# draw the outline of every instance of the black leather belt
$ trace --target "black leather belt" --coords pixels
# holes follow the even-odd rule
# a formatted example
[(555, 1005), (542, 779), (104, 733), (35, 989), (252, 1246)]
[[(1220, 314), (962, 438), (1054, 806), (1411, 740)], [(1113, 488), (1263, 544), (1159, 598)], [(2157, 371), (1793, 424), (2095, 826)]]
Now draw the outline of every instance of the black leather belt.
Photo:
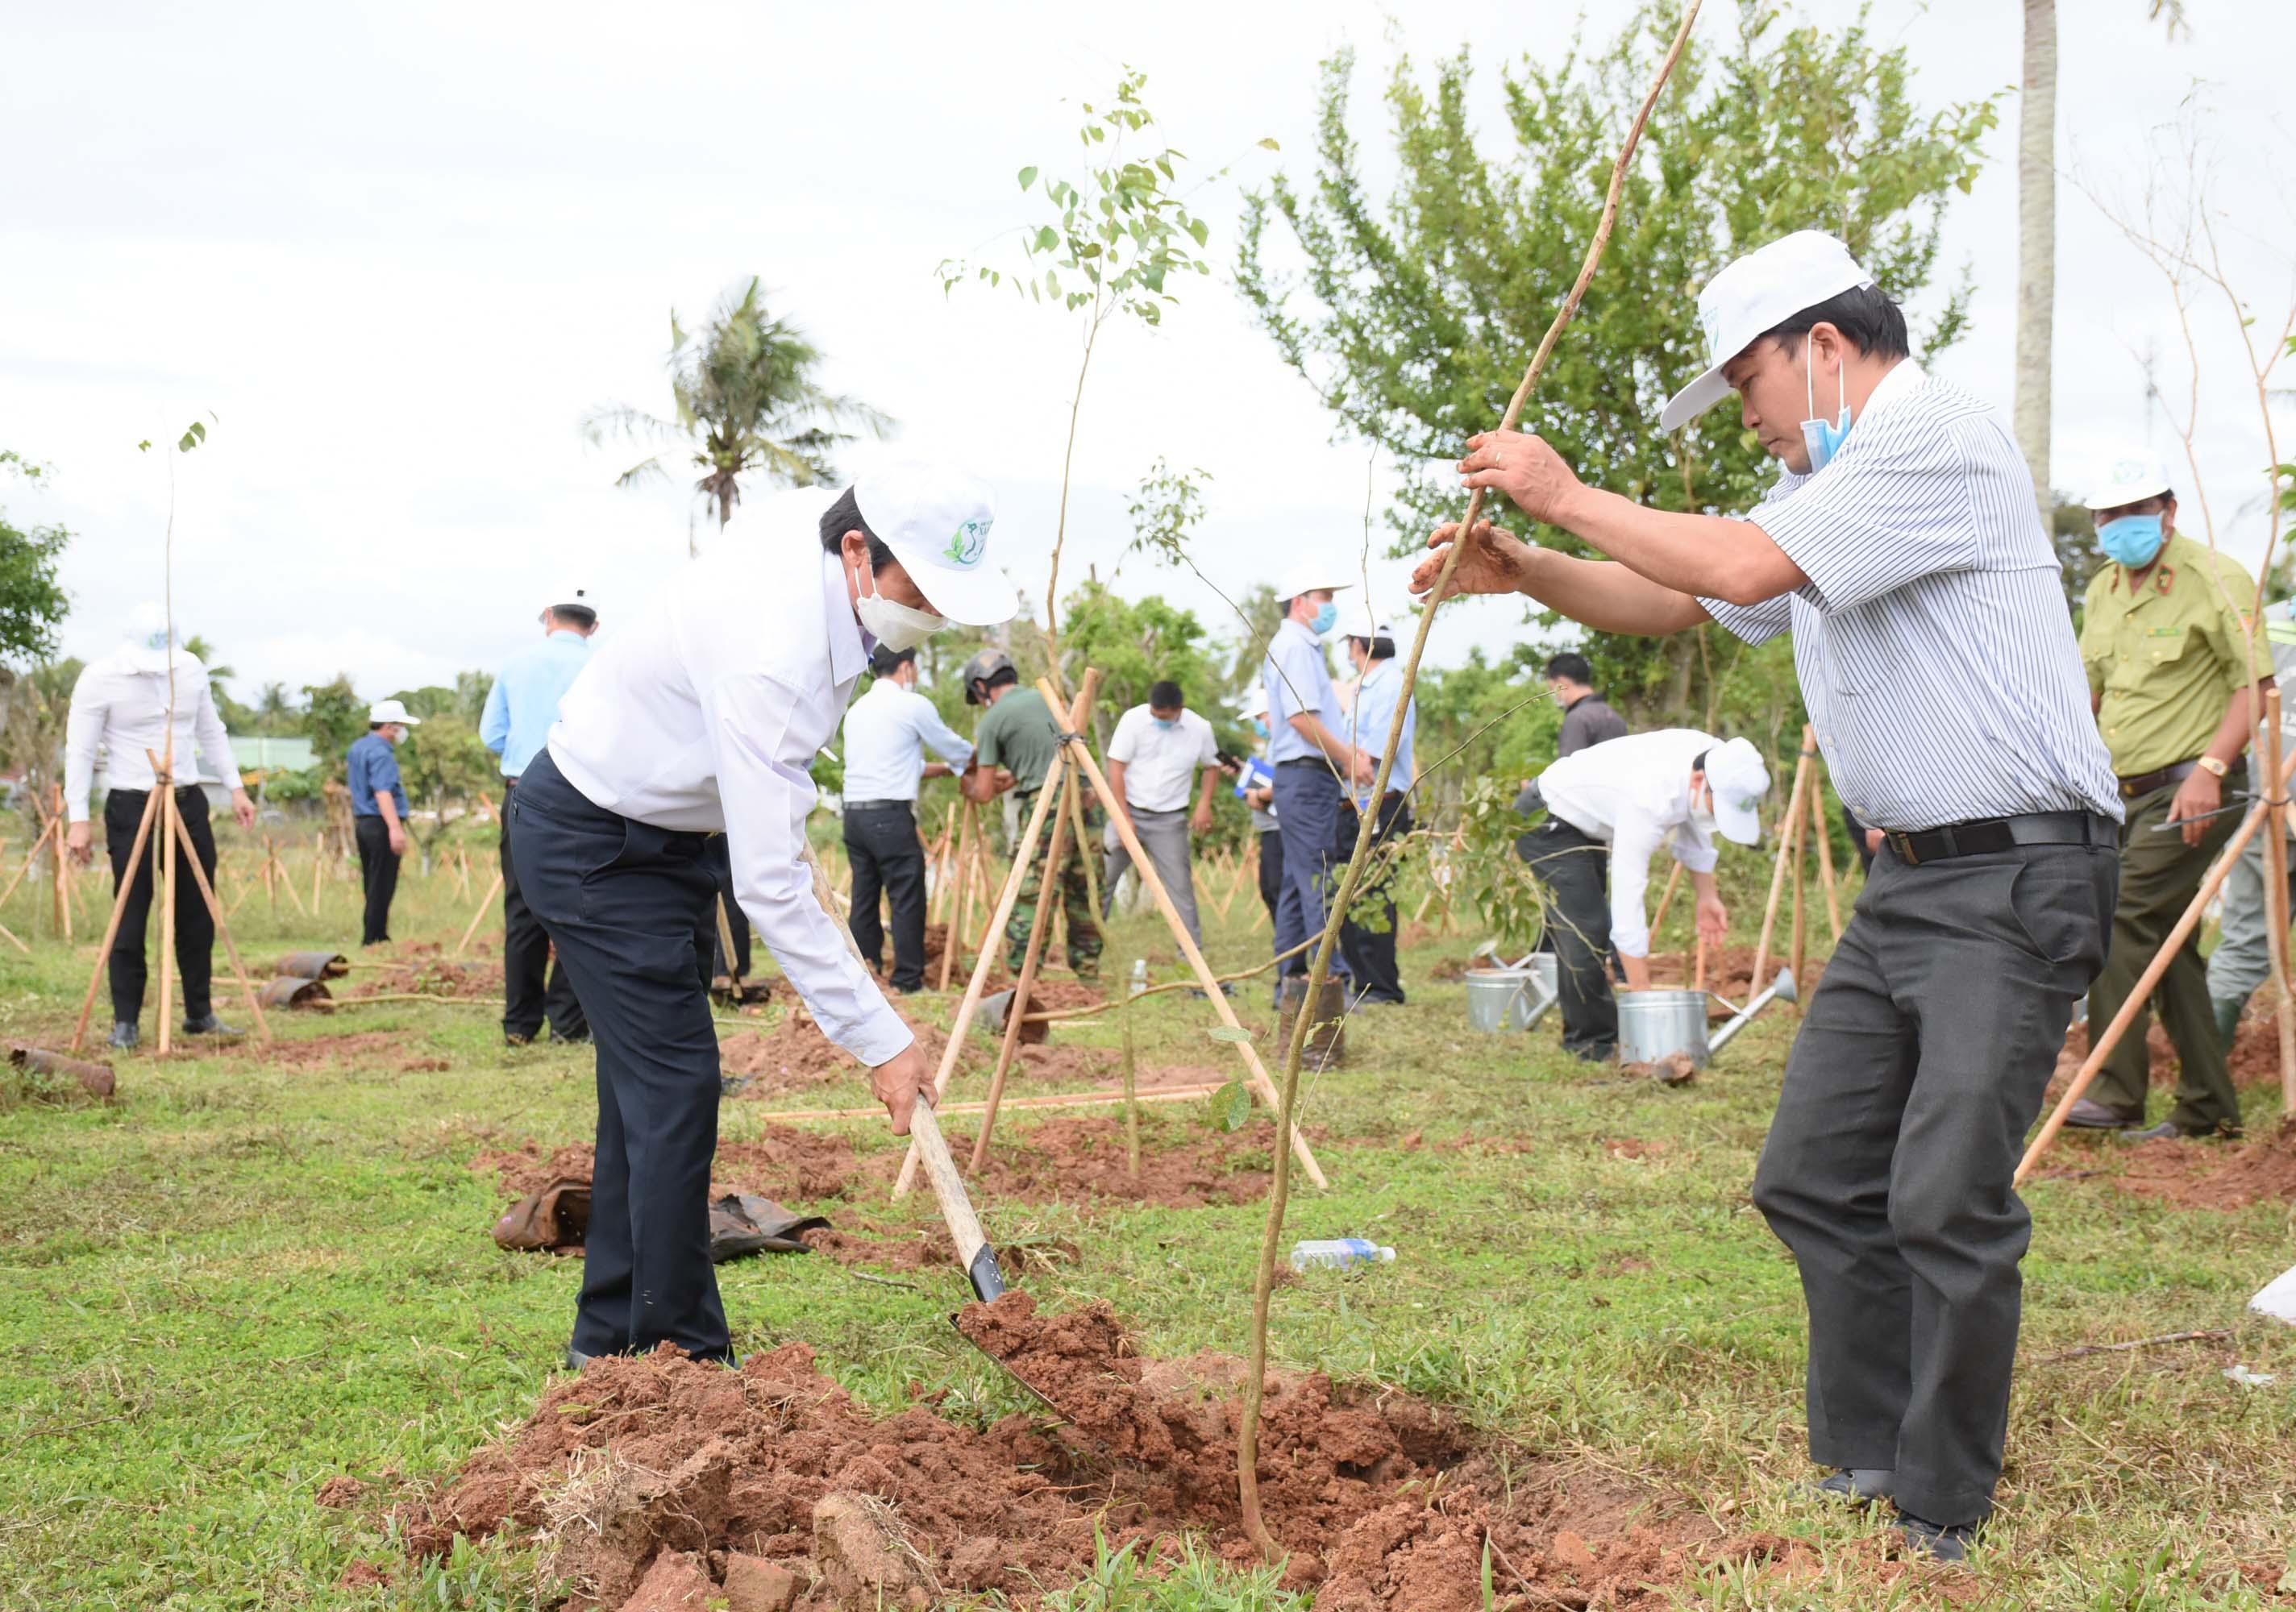
[(1307, 767), (1330, 771), (1334, 771), (1332, 764), (1321, 757), (1291, 758), (1275, 763), (1276, 769)]
[(1970, 821), (1914, 832), (1886, 831), (1885, 841), (1906, 863), (1913, 865), (2011, 849), (2019, 846), (2064, 844), (2119, 847), (2119, 825), (2099, 814), (2084, 812), (2058, 812)]
[(847, 814), (880, 812), (896, 810), (914, 810), (914, 802), (897, 799), (879, 799), (881, 800), (849, 801), (843, 803), (842, 811)]
[[(2117, 781), (2123, 798), (2132, 798), (2183, 781), (2194, 772), (2198, 765), (2197, 758), (2176, 764), (2144, 774), (2121, 778)], [(2243, 756), (2228, 765), (2226, 776), (2246, 772), (2246, 759)]]

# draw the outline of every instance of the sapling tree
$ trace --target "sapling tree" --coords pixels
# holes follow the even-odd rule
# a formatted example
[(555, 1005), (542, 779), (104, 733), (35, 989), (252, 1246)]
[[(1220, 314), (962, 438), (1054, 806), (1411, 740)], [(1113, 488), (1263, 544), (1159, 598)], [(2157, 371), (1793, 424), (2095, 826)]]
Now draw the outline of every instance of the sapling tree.
[[(1072, 317), (1080, 346), (1071, 393), (1054, 542), (1045, 597), (1048, 658), (1055, 687), (1066, 687), (1062, 673), (1056, 603), (1081, 406), (1099, 341), (1111, 321), (1129, 320), (1150, 328), (1160, 326), (1184, 276), (1209, 276), (1209, 223), (1191, 210), (1178, 182), (1185, 154), (1169, 145), (1152, 150), (1155, 120), (1141, 95), (1147, 75), (1127, 65), (1119, 76), (1111, 102), (1085, 103), (1077, 138), (1085, 156), (1082, 174), (1071, 180), (1031, 164), (1018, 170), (1018, 184), (1044, 210), (1039, 218), (1017, 229), (1022, 257), (1017, 267), (957, 258), (943, 261), (939, 269), (945, 293), (968, 280), (1012, 288), (1033, 302), (1051, 305)], [(1215, 182), (1230, 170), (1224, 166), (1191, 189)], [(1258, 143), (1276, 150), (1272, 137)]]

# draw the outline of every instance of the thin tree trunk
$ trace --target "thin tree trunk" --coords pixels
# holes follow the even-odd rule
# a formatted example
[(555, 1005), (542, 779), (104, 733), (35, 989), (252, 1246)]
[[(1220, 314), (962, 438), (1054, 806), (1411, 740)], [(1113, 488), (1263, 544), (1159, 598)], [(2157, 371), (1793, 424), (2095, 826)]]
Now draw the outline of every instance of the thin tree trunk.
[(2019, 205), (2019, 276), (2013, 414), (2014, 433), (2030, 471), (2045, 528), (2049, 525), (2054, 505), (2050, 477), (2052, 351), (2055, 229), (2054, 145), (2058, 52), (2055, 0), (2023, 0), (2023, 71), (2018, 155)]

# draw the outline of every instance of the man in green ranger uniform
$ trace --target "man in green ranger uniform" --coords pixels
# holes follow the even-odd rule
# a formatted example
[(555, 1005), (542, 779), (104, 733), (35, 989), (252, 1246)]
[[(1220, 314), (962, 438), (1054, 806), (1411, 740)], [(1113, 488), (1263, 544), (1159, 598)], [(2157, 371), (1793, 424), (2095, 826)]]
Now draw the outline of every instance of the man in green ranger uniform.
[[(1059, 729), (1052, 712), (1037, 691), (1021, 687), (1012, 660), (1000, 651), (986, 650), (971, 658), (960, 674), (967, 703), (987, 705), (975, 733), (976, 787), (967, 794), (984, 800), (1008, 788), (1020, 795), (1024, 815), (1031, 809), (1059, 744)], [(1054, 881), (1065, 919), (1068, 964), (1081, 979), (1096, 979), (1103, 942), (1090, 900), (1083, 860), (1084, 848), (1070, 835), (1060, 868), (1049, 873), (1046, 865), (1054, 835), (1048, 823), (1029, 863), (1006, 929), (1008, 970), (1017, 978), (1023, 967), (1029, 938), (1048, 877)]]
[[(2177, 502), (2161, 462), (2146, 454), (2123, 456), (2088, 501), (2109, 562), (2090, 583), (2080, 642), (2095, 708), (2125, 805), (2120, 892), (2109, 954), (2088, 997), (2091, 1026), (2111, 1023), (2197, 889), (2241, 816), (2218, 810), (2249, 783), (2245, 752), (2261, 696), (2241, 621), (2254, 599), (2254, 580), (2236, 563), (2174, 530)], [(2164, 1124), (2144, 1130), (2149, 1068), (2147, 1010), (2140, 1011), (2100, 1071), (2090, 1096), (2075, 1104), (2067, 1123), (2141, 1137), (2238, 1133), (2240, 1116), (2195, 933), (2188, 937), (2161, 978), (2154, 998), (2181, 1068), (2176, 1102)]]

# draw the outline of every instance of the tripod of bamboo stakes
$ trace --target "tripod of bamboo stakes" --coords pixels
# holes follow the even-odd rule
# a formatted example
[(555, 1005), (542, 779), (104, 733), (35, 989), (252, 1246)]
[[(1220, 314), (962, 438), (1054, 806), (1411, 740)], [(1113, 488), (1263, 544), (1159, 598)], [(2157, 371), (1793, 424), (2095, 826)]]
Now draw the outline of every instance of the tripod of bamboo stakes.
[(1832, 937), (1838, 944), (1842, 932), (1838, 887), (1823, 805), (1823, 787), (1819, 775), (1820, 756), (1813, 728), (1805, 723), (1790, 795), (1778, 820), (1774, 871), (1749, 985), (1750, 992), (1758, 993), (1766, 986), (1770, 948), (1784, 897), (1791, 887), (1790, 966), (1799, 985), (1805, 982), (1807, 933), (1803, 885), (1810, 838), (1816, 839), (1818, 873)]
[[(1055, 819), (1045, 863), (1046, 872), (973, 1153), (974, 1170), (984, 1163), (1006, 1074), (1011, 1067), (1057, 900), (1050, 897), (1072, 825), (1082, 825), (1081, 793), (1087, 783), (1105, 799), (1113, 795), (1085, 739), (1100, 677), (1097, 668), (1087, 670), (1074, 701), (1063, 703), (1049, 681), (1038, 680), (1037, 689), (1060, 722), (1060, 739), (1000, 892), (934, 1077), (932, 1100), (936, 1107), (946, 1095), (995, 961), (993, 937), (1007, 926), (1048, 819)], [(1274, 1113), (1282, 1110), (1278, 1092), (1156, 871), (1128, 819), (1117, 813), (1111, 819), (1139, 877), (1221, 1024), (1215, 1035), (1236, 1046), (1250, 1091)], [(1296, 1125), (1287, 1124), (1290, 1153), (1318, 1188), (1328, 1188), (1328, 1181)], [(913, 1145), (903, 1165), (892, 1195), (900, 1199), (913, 1189), (920, 1158)]]

